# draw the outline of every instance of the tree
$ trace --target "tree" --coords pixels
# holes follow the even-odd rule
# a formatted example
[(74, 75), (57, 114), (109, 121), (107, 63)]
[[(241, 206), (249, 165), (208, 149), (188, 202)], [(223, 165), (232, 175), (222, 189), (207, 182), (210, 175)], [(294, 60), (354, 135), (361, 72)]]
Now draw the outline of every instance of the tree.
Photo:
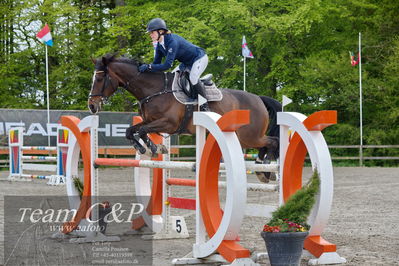
[[(206, 50), (210, 60), (206, 73), (214, 73), (214, 79), (219, 87), (242, 90), (243, 66), (241, 51), (241, 41), (244, 34), (255, 58), (247, 61), (247, 90), (258, 95), (267, 95), (280, 99), (283, 93), (295, 101), (286, 110), (293, 110), (307, 114), (322, 109), (338, 109), (339, 124), (326, 130), (325, 134), (330, 144), (358, 144), (359, 111), (358, 67), (353, 67), (349, 64), (348, 51), (357, 52), (358, 33), (362, 31), (363, 41), (362, 51), (364, 144), (397, 144), (398, 126), (398, 90), (399, 28), (399, 2), (391, 0), (351, 0), (346, 2), (313, 0), (300, 1), (266, 0), (197, 0), (184, 2), (175, 0), (161, 1), (126, 0), (105, 1), (69, 0), (49, 0), (15, 1), (5, 0), (0, 5), (0, 49), (2, 53), (0, 68), (0, 104), (6, 108), (45, 108), (45, 90), (44, 47), (34, 36), (45, 23), (49, 24), (53, 34), (54, 47), (49, 49), (50, 69), (50, 108), (55, 109), (85, 109), (94, 69), (90, 57), (99, 58), (108, 53), (118, 52), (120, 56), (134, 57), (144, 62), (151, 62), (153, 58), (152, 42), (145, 32), (147, 21), (156, 17), (164, 18), (171, 30)], [(115, 111), (137, 111), (136, 99), (121, 89), (119, 93), (112, 97), (104, 109)]]

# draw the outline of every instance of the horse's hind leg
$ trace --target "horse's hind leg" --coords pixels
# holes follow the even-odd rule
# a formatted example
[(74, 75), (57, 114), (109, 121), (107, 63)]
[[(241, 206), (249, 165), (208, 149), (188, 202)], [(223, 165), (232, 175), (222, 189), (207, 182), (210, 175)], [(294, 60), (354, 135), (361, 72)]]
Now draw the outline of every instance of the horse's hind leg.
[[(270, 163), (278, 158), (279, 141), (277, 137), (267, 137), (268, 139), (268, 144), (270, 145), (260, 148), (259, 151), (258, 156), (255, 162), (257, 164), (270, 164)], [(264, 183), (268, 183), (271, 180), (275, 181), (276, 179), (276, 174), (273, 172), (255, 172), (256, 175), (259, 180)]]
[(152, 140), (149, 138), (147, 134), (144, 135), (140, 137), (151, 151), (151, 155), (152, 157), (156, 157), (160, 152), (160, 154), (164, 154), (168, 153), (168, 151), (165, 145), (161, 144), (154, 144)]
[(152, 133), (166, 132), (170, 132), (171, 131), (168, 127), (172, 123), (168, 123), (167, 117), (162, 119), (160, 119), (156, 120), (144, 125), (142, 125), (138, 131), (140, 137), (151, 151), (151, 156), (154, 157), (158, 155), (159, 153), (164, 154), (168, 152), (167, 148), (163, 145), (161, 144), (155, 145), (148, 136), (147, 134)]
[[(272, 173), (266, 172), (258, 172), (256, 171), (255, 173), (259, 181), (263, 183), (269, 183), (270, 179), (270, 174)], [(263, 164), (263, 160), (259, 158), (262, 158), (261, 154), (263, 153), (263, 157), (265, 153), (265, 152), (260, 150), (266, 149), (264, 148), (260, 148), (259, 151), (258, 156), (255, 161), (255, 164)]]
[(279, 138), (277, 137), (270, 137), (269, 135), (268, 140), (268, 145), (263, 147), (259, 149), (258, 157), (257, 159), (262, 162), (266, 160), (273, 161), (278, 159), (279, 157)]

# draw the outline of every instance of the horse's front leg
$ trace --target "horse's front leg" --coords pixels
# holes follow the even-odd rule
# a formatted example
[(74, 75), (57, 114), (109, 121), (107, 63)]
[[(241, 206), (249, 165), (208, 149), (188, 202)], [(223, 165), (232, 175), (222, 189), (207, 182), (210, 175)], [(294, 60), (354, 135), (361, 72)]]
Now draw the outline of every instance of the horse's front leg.
[(140, 137), (151, 151), (153, 157), (157, 156), (159, 153), (164, 154), (168, 152), (167, 147), (166, 149), (165, 145), (159, 144), (158, 145), (154, 144), (148, 136), (149, 133), (173, 132), (173, 123), (171, 123), (167, 118), (163, 118), (151, 122), (147, 124), (140, 127), (139, 131), (139, 135)]
[(141, 154), (145, 154), (146, 152), (146, 148), (139, 142), (140, 138), (139, 132), (139, 125), (140, 127), (142, 123), (135, 125), (130, 127), (126, 129), (126, 138), (130, 141), (134, 148), (135, 149)]

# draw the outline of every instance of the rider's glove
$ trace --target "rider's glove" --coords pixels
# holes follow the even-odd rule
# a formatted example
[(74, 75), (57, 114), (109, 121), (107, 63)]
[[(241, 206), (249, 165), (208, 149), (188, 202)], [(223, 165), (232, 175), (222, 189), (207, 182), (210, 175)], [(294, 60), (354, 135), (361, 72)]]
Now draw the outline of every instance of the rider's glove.
[(143, 64), (141, 65), (140, 65), (138, 69), (140, 73), (141, 72), (142, 73), (150, 70), (151, 68), (149, 64)]

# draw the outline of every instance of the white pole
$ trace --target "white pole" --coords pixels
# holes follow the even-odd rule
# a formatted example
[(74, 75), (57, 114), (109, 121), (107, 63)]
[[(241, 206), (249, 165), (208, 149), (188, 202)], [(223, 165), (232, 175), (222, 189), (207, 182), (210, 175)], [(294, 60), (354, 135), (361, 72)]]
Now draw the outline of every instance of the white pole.
[(48, 68), (48, 49), (46, 43), (45, 45), (46, 69), (46, 82), (47, 100), (47, 126), (48, 142), (48, 146), (50, 146), (50, 131), (49, 133), (50, 127), (50, 119), (49, 102), (49, 85)]
[(244, 55), (244, 81), (243, 90), (246, 91), (246, 58)]
[(362, 152), (363, 146), (363, 131), (362, 126), (363, 128), (362, 117), (362, 72), (361, 63), (362, 59), (361, 48), (361, 33), (359, 32), (359, 76), (359, 93), (360, 101), (359, 105), (360, 111), (360, 138), (359, 163), (361, 167), (363, 164), (363, 150)]

